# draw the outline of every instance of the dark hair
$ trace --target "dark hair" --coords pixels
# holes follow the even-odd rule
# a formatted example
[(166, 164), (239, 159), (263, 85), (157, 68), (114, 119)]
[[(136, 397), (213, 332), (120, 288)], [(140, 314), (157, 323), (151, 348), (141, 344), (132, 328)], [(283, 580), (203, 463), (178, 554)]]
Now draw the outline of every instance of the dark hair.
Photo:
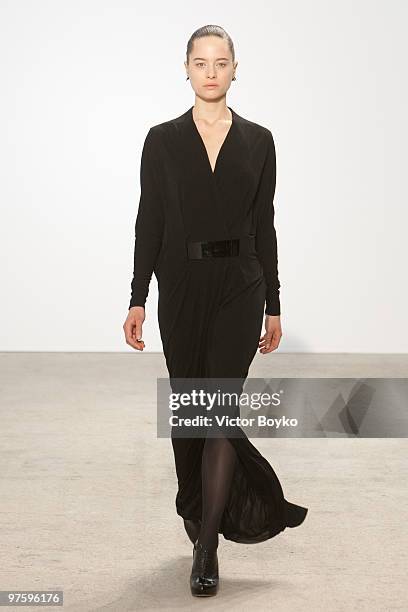
[(192, 51), (193, 43), (195, 39), (201, 38), (207, 36), (217, 36), (227, 41), (230, 50), (232, 55), (233, 63), (235, 60), (235, 56), (234, 45), (232, 40), (228, 33), (220, 26), (216, 25), (205, 25), (196, 30), (191, 36), (187, 44), (187, 65), (189, 62), (189, 56)]

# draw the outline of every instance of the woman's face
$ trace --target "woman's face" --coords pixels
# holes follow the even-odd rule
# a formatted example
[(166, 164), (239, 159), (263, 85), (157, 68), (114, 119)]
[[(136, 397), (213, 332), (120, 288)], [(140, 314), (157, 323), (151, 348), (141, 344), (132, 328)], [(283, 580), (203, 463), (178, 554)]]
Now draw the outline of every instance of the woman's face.
[(192, 50), (189, 57), (189, 63), (184, 62), (187, 75), (189, 77), (191, 85), (197, 96), (207, 100), (216, 99), (225, 95), (231, 84), (231, 81), (235, 73), (237, 62), (233, 63), (230, 49), (226, 40), (216, 36), (206, 36), (194, 40)]

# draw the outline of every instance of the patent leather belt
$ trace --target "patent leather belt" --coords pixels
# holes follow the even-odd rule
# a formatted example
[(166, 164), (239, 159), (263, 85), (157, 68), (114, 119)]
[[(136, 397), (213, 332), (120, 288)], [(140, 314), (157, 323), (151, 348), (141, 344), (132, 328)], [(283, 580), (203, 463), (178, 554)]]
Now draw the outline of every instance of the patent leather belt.
[(255, 246), (255, 235), (235, 239), (201, 242), (191, 242), (187, 243), (187, 254), (189, 259), (203, 259), (215, 257), (220, 257), (235, 256), (246, 253), (256, 253)]

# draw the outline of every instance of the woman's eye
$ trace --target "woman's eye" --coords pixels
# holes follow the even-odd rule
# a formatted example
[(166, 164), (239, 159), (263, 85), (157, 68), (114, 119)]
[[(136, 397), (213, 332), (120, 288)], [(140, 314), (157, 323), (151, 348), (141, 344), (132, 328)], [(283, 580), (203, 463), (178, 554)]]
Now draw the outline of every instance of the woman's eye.
[[(223, 68), (228, 64), (224, 63), (218, 63), (218, 67), (219, 66)], [(197, 67), (201, 67), (205, 65), (203, 62), (201, 62), (196, 64)]]

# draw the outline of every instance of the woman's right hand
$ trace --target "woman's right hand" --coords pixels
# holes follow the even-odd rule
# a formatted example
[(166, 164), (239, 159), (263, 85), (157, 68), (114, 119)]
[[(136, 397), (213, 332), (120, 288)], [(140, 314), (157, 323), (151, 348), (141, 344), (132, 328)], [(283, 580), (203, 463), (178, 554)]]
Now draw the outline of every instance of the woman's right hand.
[(131, 308), (130, 307), (128, 315), (123, 327), (125, 333), (126, 343), (138, 350), (143, 351), (145, 345), (142, 339), (142, 326), (145, 319), (145, 309), (141, 306), (135, 306)]

